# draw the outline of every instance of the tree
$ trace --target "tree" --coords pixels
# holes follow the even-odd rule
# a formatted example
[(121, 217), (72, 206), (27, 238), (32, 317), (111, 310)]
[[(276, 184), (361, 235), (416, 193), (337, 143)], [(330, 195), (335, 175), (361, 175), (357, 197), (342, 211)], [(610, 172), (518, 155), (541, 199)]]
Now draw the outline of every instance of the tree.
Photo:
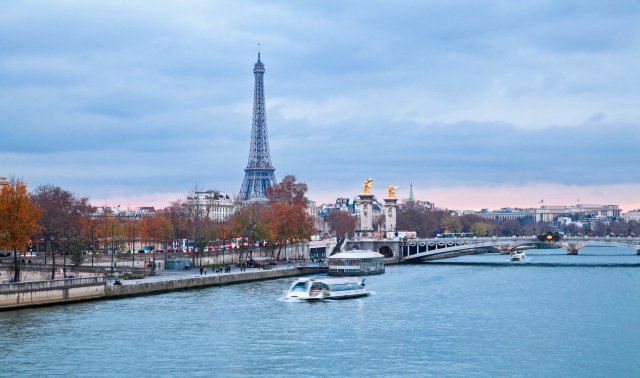
[(470, 230), (474, 235), (475, 236), (481, 237), (485, 237), (489, 235), (490, 224), (485, 222), (477, 222), (472, 224)]
[(178, 201), (171, 202), (169, 206), (165, 208), (162, 212), (167, 218), (171, 223), (173, 230), (173, 240), (177, 239), (188, 238), (190, 233), (188, 227), (189, 222), (187, 204), (183, 201), (178, 200)]
[(498, 225), (498, 228), (499, 232), (502, 236), (506, 236), (515, 235), (521, 227), (520, 223), (516, 220), (511, 219), (507, 219)]
[(70, 250), (71, 243), (81, 243), (83, 240), (83, 219), (91, 215), (91, 209), (88, 198), (84, 197), (78, 197), (72, 193), (56, 186), (48, 185), (38, 186), (31, 197), (33, 201), (43, 210), (42, 216), (39, 220), (39, 224), (41, 228), (41, 236), (47, 245), (47, 251), (51, 251), (52, 263), (51, 279), (55, 279), (55, 272), (56, 268), (55, 257), (56, 253), (63, 253), (66, 261), (66, 256)]
[(14, 282), (20, 282), (20, 266), (18, 258), (18, 252), (24, 248), (31, 238), (39, 229), (37, 222), (43, 211), (32, 201), (27, 192), (26, 184), (20, 180), (14, 180), (12, 179), (10, 183), (0, 189), (0, 248), (7, 248), (12, 250), (14, 255)]
[[(488, 223), (487, 220), (477, 215), (472, 214), (468, 214), (459, 217), (462, 227), (462, 231), (467, 232), (474, 232), (473, 226), (479, 223)], [(476, 236), (485, 236), (484, 230), (482, 235), (478, 234)]]
[(275, 249), (278, 248), (277, 257), (279, 259), (283, 245), (288, 241), (308, 239), (315, 230), (313, 218), (307, 212), (307, 200), (305, 196), (308, 186), (304, 183), (297, 183), (294, 175), (287, 175), (281, 182), (267, 189), (266, 194), (268, 200), (267, 204), (255, 203), (250, 203), (238, 209), (228, 222), (230, 232), (235, 235), (252, 240), (263, 240), (271, 244), (271, 254), (275, 256)]
[(307, 198), (304, 196), (308, 189), (307, 185), (304, 182), (296, 183), (296, 177), (293, 175), (287, 175), (277, 184), (267, 188), (265, 195), (270, 202), (284, 202), (290, 204), (304, 204), (306, 209), (307, 204)]
[(71, 259), (73, 264), (76, 269), (77, 270), (83, 263), (85, 258), (84, 254), (85, 250), (83, 243), (76, 241), (70, 245), (71, 255)]
[(164, 249), (166, 249), (166, 246), (171, 243), (174, 237), (174, 229), (170, 219), (167, 214), (163, 213), (158, 213), (152, 219), (151, 232), (150, 237), (151, 239), (161, 243)]
[(147, 245), (149, 241), (153, 241), (155, 239), (154, 235), (157, 225), (154, 221), (154, 217), (147, 215), (143, 215), (139, 221), (139, 236), (140, 234), (141, 249), (145, 245)]
[(459, 217), (448, 214), (441, 218), (441, 223), (444, 229), (445, 234), (446, 233), (456, 233), (462, 231), (462, 224)]
[(264, 215), (268, 208), (266, 205), (259, 203), (250, 203), (238, 209), (229, 220), (228, 223), (230, 228), (229, 230), (232, 235), (237, 235), (241, 237), (247, 237), (253, 240), (261, 240), (266, 239), (264, 232), (260, 232), (265, 228), (262, 222), (264, 221), (268, 221), (268, 218)]
[(267, 232), (267, 240), (273, 246), (272, 251), (272, 256), (275, 252), (276, 245), (278, 248), (276, 259), (279, 259), (283, 244), (289, 241), (308, 239), (314, 231), (315, 227), (312, 217), (308, 215), (300, 204), (291, 204), (284, 202), (277, 202), (269, 205), (263, 216), (263, 223), (265, 224)]
[(442, 232), (443, 226), (441, 222), (446, 213), (443, 211), (434, 211), (415, 205), (415, 203), (410, 203), (398, 210), (397, 219), (397, 226), (398, 230), (403, 230), (407, 231), (414, 230), (418, 227), (423, 235), (432, 235), (436, 230)]
[(335, 210), (330, 212), (326, 219), (328, 225), (330, 230), (335, 233), (336, 237), (341, 238), (348, 235), (353, 235), (356, 227), (356, 218), (345, 211)]

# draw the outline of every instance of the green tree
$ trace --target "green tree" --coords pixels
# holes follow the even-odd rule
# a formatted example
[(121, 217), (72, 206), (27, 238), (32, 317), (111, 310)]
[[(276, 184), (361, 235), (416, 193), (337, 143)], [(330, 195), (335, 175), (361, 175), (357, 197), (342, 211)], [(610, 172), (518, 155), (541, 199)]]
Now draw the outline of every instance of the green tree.
[(471, 225), (471, 231), (475, 236), (482, 237), (488, 236), (489, 234), (490, 225), (488, 223), (484, 222), (476, 222)]
[(78, 241), (76, 241), (70, 245), (71, 259), (73, 264), (76, 269), (77, 270), (83, 263), (85, 259), (85, 247), (83, 243)]
[(462, 224), (459, 217), (452, 215), (447, 214), (441, 219), (441, 223), (444, 229), (444, 232), (455, 233), (462, 231)]

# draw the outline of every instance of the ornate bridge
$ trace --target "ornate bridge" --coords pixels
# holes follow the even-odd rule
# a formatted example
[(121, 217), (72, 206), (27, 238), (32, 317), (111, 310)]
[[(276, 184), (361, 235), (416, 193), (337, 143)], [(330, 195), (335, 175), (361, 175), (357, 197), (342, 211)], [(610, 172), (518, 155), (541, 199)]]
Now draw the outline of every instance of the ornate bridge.
[(400, 260), (406, 262), (414, 262), (448, 258), (490, 252), (508, 253), (517, 248), (533, 248), (537, 245), (547, 245), (565, 249), (568, 254), (578, 254), (579, 249), (588, 246), (606, 246), (632, 248), (640, 255), (640, 237), (565, 237), (556, 241), (542, 241), (533, 235), (523, 237), (501, 237), (471, 238), (445, 238), (423, 239), (410, 239), (399, 243)]

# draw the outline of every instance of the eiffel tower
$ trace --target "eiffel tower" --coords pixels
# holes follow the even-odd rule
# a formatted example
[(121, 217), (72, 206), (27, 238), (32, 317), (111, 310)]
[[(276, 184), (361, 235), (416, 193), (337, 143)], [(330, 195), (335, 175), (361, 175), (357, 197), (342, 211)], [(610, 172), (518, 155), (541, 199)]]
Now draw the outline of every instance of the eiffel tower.
[(270, 155), (267, 131), (265, 106), (264, 87), (263, 78), (265, 70), (264, 66), (260, 59), (260, 53), (258, 53), (258, 60), (255, 64), (253, 70), (255, 78), (252, 129), (250, 151), (247, 167), (245, 169), (245, 176), (240, 191), (239, 200), (244, 202), (265, 201), (267, 187), (275, 185), (276, 181), (274, 173), (275, 169), (272, 165)]

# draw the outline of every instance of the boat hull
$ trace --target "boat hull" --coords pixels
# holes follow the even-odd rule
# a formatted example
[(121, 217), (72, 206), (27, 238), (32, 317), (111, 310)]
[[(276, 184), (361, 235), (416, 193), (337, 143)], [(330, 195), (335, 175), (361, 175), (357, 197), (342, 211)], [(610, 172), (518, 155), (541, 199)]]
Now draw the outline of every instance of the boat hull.
[(340, 300), (361, 297), (369, 295), (364, 284), (364, 278), (360, 281), (351, 278), (303, 278), (293, 282), (284, 297), (285, 299), (309, 301), (314, 301), (328, 299)]

